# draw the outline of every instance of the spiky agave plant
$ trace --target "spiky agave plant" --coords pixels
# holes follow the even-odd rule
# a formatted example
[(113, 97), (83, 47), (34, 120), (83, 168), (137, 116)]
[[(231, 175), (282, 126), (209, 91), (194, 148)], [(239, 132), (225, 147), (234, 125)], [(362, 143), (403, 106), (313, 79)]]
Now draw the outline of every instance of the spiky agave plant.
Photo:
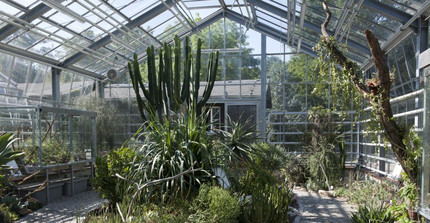
[(146, 182), (158, 179), (170, 177), (185, 171), (190, 168), (202, 168), (206, 171), (199, 172), (182, 176), (182, 177), (168, 181), (142, 191), (141, 197), (147, 200), (160, 200), (164, 201), (174, 198), (175, 196), (186, 197), (193, 188), (198, 188), (199, 184), (210, 179), (206, 172), (211, 170), (212, 162), (212, 157), (211, 152), (212, 144), (207, 132), (208, 124), (206, 121), (206, 115), (196, 116), (194, 111), (187, 110), (185, 115), (181, 113), (172, 115), (172, 117), (161, 122), (153, 118), (146, 123), (146, 128), (140, 133), (144, 139), (142, 147), (138, 149), (138, 153), (142, 154), (143, 160), (134, 163), (132, 169), (126, 177), (133, 181), (140, 182)]

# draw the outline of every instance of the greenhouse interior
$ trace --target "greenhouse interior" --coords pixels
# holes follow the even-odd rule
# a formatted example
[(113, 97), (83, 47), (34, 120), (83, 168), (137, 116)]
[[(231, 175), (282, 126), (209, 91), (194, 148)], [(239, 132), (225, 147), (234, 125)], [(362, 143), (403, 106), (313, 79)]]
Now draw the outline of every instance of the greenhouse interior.
[(430, 0), (89, 0), (0, 0), (0, 222), (217, 222), (221, 223), (326, 222), (430, 222), (430, 63), (429, 34)]

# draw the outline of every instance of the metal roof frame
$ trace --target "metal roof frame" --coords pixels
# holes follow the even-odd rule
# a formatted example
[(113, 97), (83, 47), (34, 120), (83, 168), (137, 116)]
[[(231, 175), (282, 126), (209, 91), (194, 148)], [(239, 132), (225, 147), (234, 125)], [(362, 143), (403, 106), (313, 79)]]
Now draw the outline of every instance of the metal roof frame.
[[(146, 9), (142, 8), (143, 13), (134, 18), (127, 17), (122, 10), (138, 2), (134, 1), (128, 2), (122, 6), (106, 0), (100, 0), (99, 6), (104, 5), (127, 22), (121, 22), (117, 29), (110, 31), (99, 39), (94, 41), (64, 25), (44, 16), (51, 8), (43, 3), (36, 4), (36, 1), (31, 4), (31, 8), (23, 6), (15, 0), (1, 0), (7, 4), (11, 5), (24, 13), (19, 18), (30, 23), (35, 20), (39, 19), (91, 43), (90, 45), (60, 61), (15, 47), (1, 42), (0, 49), (4, 52), (9, 50), (13, 54), (19, 54), (24, 57), (60, 68), (72, 70), (93, 77), (101, 79), (105, 76), (99, 74), (109, 62), (107, 57), (118, 56), (125, 62), (131, 58), (130, 53), (125, 54), (118, 52), (113, 48), (107, 47), (112, 41), (109, 34), (118, 35), (136, 28), (141, 31), (156, 44), (162, 44), (161, 36), (167, 37), (166, 41), (171, 41), (171, 35), (177, 33), (182, 37), (197, 32), (224, 17), (281, 41), (310, 55), (317, 56), (311, 49), (317, 38), (306, 38), (303, 34), (302, 28), (312, 32), (311, 35), (320, 35), (320, 24), (316, 24), (310, 21), (321, 20), (325, 15), (321, 14), (317, 17), (311, 18), (306, 18), (306, 8), (318, 7), (314, 4), (310, 6), (306, 0), (296, 0), (283, 3), (273, 1), (253, 0), (240, 0), (228, 6), (224, 0), (215, 1), (214, 5), (208, 6), (197, 1), (171, 0), (162, 0), (152, 1)], [(362, 7), (386, 18), (399, 22), (403, 26), (391, 28), (394, 32), (386, 30), (382, 35), (392, 34), (387, 38), (382, 38), (382, 45), (384, 50), (389, 50), (416, 30), (418, 16), (427, 15), (430, 4), (428, 0), (422, 4), (405, 4), (397, 1), (392, 4), (401, 7), (407, 7), (405, 11), (375, 0), (348, 0), (341, 5), (331, 6), (343, 11), (339, 15), (338, 21), (330, 33), (338, 38), (341, 42), (345, 43), (358, 58), (367, 58), (370, 53), (367, 45), (363, 45), (362, 36), (354, 35), (359, 42), (346, 38), (345, 34), (350, 27), (354, 28), (353, 18)], [(166, 11), (173, 13), (172, 9), (177, 11), (176, 21), (185, 25), (175, 30), (170, 30), (170, 35), (154, 35), (140, 26)], [(89, 65), (78, 68), (75, 64), (101, 48), (108, 50), (109, 54), (102, 58), (96, 58)], [(220, 9), (197, 22), (193, 21), (190, 8), (204, 9), (206, 7)], [(20, 30), (20, 26), (10, 23), (0, 28), (0, 41)], [(265, 18), (258, 16), (256, 7), (271, 15), (265, 15)], [(370, 60), (365, 62), (358, 61), (364, 69), (369, 66)], [(283, 29), (274, 21), (289, 24)], [(95, 64), (96, 71), (86, 70), (91, 64)], [(140, 58), (145, 58), (144, 51), (140, 50)], [(413, 15), (408, 13), (416, 10), (417, 14)], [(263, 21), (272, 18), (274, 22)], [(243, 12), (241, 7), (245, 7), (247, 12)], [(382, 26), (374, 21), (367, 21), (376, 24)], [(61, 4), (64, 0), (58, 0)], [(323, 13), (321, 9), (317, 13)], [(109, 15), (103, 19), (109, 19)]]

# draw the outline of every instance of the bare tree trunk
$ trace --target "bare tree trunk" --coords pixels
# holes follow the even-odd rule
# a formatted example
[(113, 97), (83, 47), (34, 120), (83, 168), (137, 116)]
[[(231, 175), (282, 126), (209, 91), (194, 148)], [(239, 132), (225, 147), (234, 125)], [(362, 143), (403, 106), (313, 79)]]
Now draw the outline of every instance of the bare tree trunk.
[(330, 38), (331, 38), (326, 29), (331, 17), (331, 13), (328, 8), (328, 7), (324, 1), (323, 7), (326, 14), (326, 18), (324, 22), (321, 26), (321, 30), (323, 35), (323, 43), (330, 52), (330, 55), (334, 61), (343, 67), (350, 77), (358, 91), (368, 99), (374, 108), (385, 131), (386, 136), (391, 144), (391, 147), (398, 161), (405, 172), (418, 189), (418, 167), (415, 165), (412, 166), (406, 162), (408, 155), (407, 148), (404, 142), (405, 134), (405, 130), (399, 127), (394, 119), (390, 102), (390, 91), (392, 83), (390, 77), (389, 69), (384, 59), (384, 55), (376, 38), (370, 30), (365, 30), (366, 37), (372, 56), (373, 61), (378, 71), (378, 82), (367, 86), (362, 83), (359, 78), (359, 73), (360, 71), (354, 63), (346, 58), (343, 53), (339, 50)]

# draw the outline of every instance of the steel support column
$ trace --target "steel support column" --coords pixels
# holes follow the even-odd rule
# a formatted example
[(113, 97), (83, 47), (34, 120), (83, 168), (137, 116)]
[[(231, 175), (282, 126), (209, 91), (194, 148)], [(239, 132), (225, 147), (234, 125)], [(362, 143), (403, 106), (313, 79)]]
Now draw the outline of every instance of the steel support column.
[[(430, 222), (430, 210), (428, 205), (429, 191), (429, 182), (430, 172), (429, 163), (430, 156), (429, 152), (430, 140), (430, 110), (429, 112), (430, 104), (430, 93), (429, 72), (423, 72), (423, 67), (426, 71), (428, 68), (428, 63), (420, 64), (419, 61), (420, 53), (422, 53), (429, 48), (429, 44), (428, 40), (429, 36), (429, 28), (428, 30), (429, 22), (421, 18), (418, 21), (419, 25), (418, 27), (416, 53), (417, 68), (416, 73), (417, 77), (420, 78), (420, 74), (423, 73), (424, 83), (424, 104), (423, 127), (424, 131), (423, 136), (422, 168), (421, 177), (420, 204), (419, 213), (426, 218), (426, 223)], [(416, 85), (419, 86), (418, 80)], [(417, 98), (415, 102), (417, 104)]]
[(261, 76), (260, 74), (261, 82), (261, 96), (260, 107), (259, 112), (260, 110), (259, 116), (259, 120), (261, 124), (260, 129), (262, 136), (263, 141), (266, 141), (266, 78), (267, 80), (266, 71), (266, 58), (267, 54), (266, 49), (266, 36), (263, 34), (261, 34)]
[(52, 95), (53, 107), (59, 107), (60, 105), (61, 100), (60, 85), (60, 75), (62, 70), (57, 68), (52, 67), (54, 68), (51, 69), (52, 81)]
[(96, 84), (97, 94), (98, 92), (97, 97), (103, 99), (104, 97), (104, 85), (102, 81), (97, 81)]

